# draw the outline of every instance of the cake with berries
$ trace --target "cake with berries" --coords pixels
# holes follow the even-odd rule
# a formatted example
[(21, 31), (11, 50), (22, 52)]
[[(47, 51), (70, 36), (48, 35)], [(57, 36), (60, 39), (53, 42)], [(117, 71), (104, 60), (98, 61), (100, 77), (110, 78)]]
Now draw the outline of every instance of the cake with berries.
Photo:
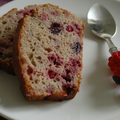
[(79, 90), (80, 85), (82, 77), (81, 78), (83, 63), (82, 65), (83, 53), (83, 42), (84, 28), (84, 24), (81, 20), (76, 18), (75, 15), (68, 11), (53, 5), (49, 4), (45, 4), (40, 7), (38, 7), (36, 11), (31, 15), (25, 16), (20, 22), (17, 28), (13, 44), (13, 65), (18, 79), (20, 83), (20, 88), (23, 95), (27, 100), (46, 100), (60, 101), (74, 98), (74, 97)]
[(18, 24), (18, 21), (24, 17), (25, 15), (29, 15), (36, 9), (37, 5), (28, 5), (30, 6), (26, 6), (24, 9), (18, 10), (16, 9), (18, 8), (14, 8), (8, 12), (0, 18), (0, 68), (10, 74), (15, 74), (13, 67), (12, 55), (13, 49), (13, 45), (12, 47), (13, 42), (13, 38)]

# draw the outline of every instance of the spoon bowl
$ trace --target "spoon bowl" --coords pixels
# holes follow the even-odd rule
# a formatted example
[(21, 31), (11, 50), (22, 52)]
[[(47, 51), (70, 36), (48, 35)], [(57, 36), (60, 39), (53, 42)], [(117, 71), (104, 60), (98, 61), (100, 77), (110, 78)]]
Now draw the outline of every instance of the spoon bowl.
[(99, 4), (94, 4), (90, 9), (87, 16), (87, 21), (90, 28), (93, 33), (99, 37), (102, 38), (107, 41), (109, 47), (109, 51), (111, 54), (116, 51), (118, 51), (117, 47), (115, 46), (111, 40), (111, 38), (115, 35), (116, 31), (116, 25), (114, 20), (111, 14), (110, 13), (106, 8)]

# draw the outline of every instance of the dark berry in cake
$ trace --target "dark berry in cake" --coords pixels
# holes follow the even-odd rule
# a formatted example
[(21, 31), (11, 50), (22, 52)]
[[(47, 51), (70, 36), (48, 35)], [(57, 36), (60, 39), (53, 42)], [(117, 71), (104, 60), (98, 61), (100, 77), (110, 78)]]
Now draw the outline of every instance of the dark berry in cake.
[(76, 86), (74, 84), (67, 82), (67, 83), (63, 85), (63, 89), (67, 94), (68, 95), (77, 90)]
[(79, 37), (81, 34), (81, 29), (79, 25), (75, 23), (74, 26), (74, 30), (78, 35)]
[(55, 71), (51, 70), (49, 70), (48, 73), (50, 79), (56, 78), (55, 77), (57, 74)]
[(74, 44), (72, 48), (73, 50), (77, 55), (81, 50), (82, 48), (80, 43), (79, 42), (77, 42), (75, 43)]
[(50, 29), (51, 33), (56, 34), (60, 33), (61, 32), (63, 28), (61, 24), (59, 23), (52, 23), (49, 29)]

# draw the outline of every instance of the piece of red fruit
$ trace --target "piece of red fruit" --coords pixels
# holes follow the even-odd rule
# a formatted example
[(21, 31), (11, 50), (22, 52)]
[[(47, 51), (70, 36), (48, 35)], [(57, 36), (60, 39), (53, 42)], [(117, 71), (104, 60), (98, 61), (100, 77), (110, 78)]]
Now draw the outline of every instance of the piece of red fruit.
[(68, 25), (66, 29), (69, 33), (70, 32), (74, 31), (73, 27), (70, 25)]
[(50, 79), (56, 78), (55, 77), (57, 74), (55, 71), (51, 70), (49, 70), (48, 73)]
[(40, 16), (42, 20), (45, 20), (46, 21), (49, 17), (47, 13), (43, 12)]
[(50, 63), (54, 64), (56, 67), (61, 66), (62, 66), (63, 62), (61, 58), (58, 56), (54, 54), (49, 54), (48, 57), (48, 61), (49, 59)]
[(71, 82), (73, 80), (75, 73), (79, 72), (78, 71), (78, 68), (82, 66), (81, 65), (78, 59), (72, 58), (70, 58), (68, 63), (65, 64), (63, 73), (62, 76), (64, 80), (65, 78), (66, 82)]

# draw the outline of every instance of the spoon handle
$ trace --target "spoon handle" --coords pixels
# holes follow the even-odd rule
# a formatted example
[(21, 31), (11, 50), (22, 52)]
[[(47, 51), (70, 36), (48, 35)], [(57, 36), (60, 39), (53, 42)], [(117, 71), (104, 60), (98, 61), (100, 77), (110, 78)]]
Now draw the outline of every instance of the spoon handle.
[(116, 84), (119, 85), (120, 85), (120, 68), (119, 70), (120, 66), (120, 51), (118, 49), (109, 38), (105, 40), (107, 41), (109, 47), (109, 51), (111, 55), (111, 57), (109, 57), (108, 62), (109, 60), (108, 65), (110, 68), (112, 72), (113, 70), (113, 76), (112, 77)]
[(112, 53), (118, 51), (118, 49), (111, 40), (112, 39), (106, 38), (105, 39), (107, 42), (109, 47), (109, 51), (112, 56)]

